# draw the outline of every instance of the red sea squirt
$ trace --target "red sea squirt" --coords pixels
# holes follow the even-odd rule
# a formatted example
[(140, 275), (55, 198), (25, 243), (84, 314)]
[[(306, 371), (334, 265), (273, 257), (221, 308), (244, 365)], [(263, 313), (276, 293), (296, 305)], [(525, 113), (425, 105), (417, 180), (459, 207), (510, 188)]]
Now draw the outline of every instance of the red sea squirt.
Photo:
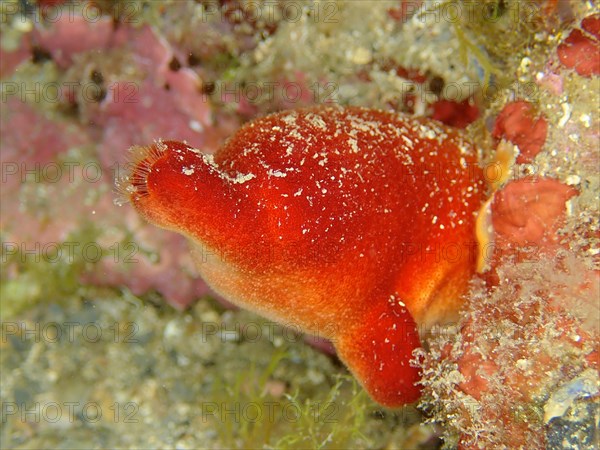
[(340, 357), (376, 401), (391, 408), (415, 401), (419, 396), (419, 369), (411, 365), (412, 351), (420, 346), (420, 336), (435, 324), (456, 319), (468, 282), (475, 270), (474, 221), (483, 197), (483, 177), (478, 167), (475, 147), (459, 132), (429, 119), (415, 119), (389, 112), (353, 107), (312, 107), (273, 114), (246, 124), (212, 156), (176, 141), (160, 141), (149, 147), (135, 147), (132, 171), (119, 183), (122, 191), (141, 215), (153, 224), (184, 234), (193, 244), (193, 251), (201, 276), (223, 297), (265, 316), (332, 340)]

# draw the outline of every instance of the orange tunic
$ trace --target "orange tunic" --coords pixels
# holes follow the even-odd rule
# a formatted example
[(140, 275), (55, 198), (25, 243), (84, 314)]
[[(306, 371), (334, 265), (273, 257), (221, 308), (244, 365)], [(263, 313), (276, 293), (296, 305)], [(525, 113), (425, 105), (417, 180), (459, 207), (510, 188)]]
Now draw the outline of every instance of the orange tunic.
[(420, 370), (411, 366), (412, 351), (420, 346), (420, 335), (435, 324), (454, 320), (475, 267), (477, 249), (474, 230), (475, 214), (481, 205), (484, 187), (475, 147), (458, 131), (426, 119), (417, 119), (378, 110), (321, 106), (277, 113), (246, 124), (213, 156), (176, 141), (159, 141), (150, 147), (137, 149), (133, 169), (121, 186), (138, 212), (153, 224), (184, 234), (193, 244), (193, 250), (201, 276), (219, 293), (233, 302), (278, 321), (332, 340), (341, 358), (376, 401), (392, 408), (418, 399)]

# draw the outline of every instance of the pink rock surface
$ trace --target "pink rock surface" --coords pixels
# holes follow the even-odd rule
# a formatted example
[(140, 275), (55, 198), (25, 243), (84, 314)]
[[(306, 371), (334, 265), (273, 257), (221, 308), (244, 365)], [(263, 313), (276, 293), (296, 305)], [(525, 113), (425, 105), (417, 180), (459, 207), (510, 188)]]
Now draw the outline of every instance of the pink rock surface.
[(54, 60), (60, 67), (65, 68), (72, 63), (74, 55), (85, 51), (94, 50), (98, 51), (105, 50), (120, 43), (113, 40), (114, 36), (112, 18), (105, 16), (92, 18), (74, 14), (69, 14), (64, 9), (57, 20), (49, 26), (38, 24), (34, 30), (32, 37), (32, 42), (50, 52)]
[(590, 77), (593, 75), (600, 75), (600, 15), (591, 15), (581, 21), (581, 29), (576, 29), (572, 31), (559, 46), (557, 51), (560, 62), (566, 67), (573, 69), (580, 75), (586, 77)]
[(23, 39), (22, 44), (19, 48), (10, 51), (6, 50), (0, 45), (0, 78), (4, 78), (10, 76), (19, 65), (25, 61), (31, 58), (31, 47), (29, 44), (29, 39)]
[(546, 140), (548, 125), (546, 120), (543, 116), (536, 113), (533, 105), (525, 101), (517, 101), (507, 104), (501, 111), (496, 120), (492, 134), (495, 139), (506, 139), (519, 147), (520, 152), (517, 158), (518, 163), (532, 162), (535, 157), (541, 150)]
[(557, 232), (565, 213), (565, 202), (579, 193), (576, 189), (565, 185), (554, 179), (528, 177), (511, 182), (495, 195), (492, 205), (492, 222), (497, 238), (503, 246), (524, 246), (534, 244), (541, 248), (554, 246), (558, 239)]
[[(0, 227), (8, 240), (34, 249), (36, 243), (62, 243), (87, 224), (92, 223), (99, 230), (98, 243), (107, 248), (119, 249), (119, 256), (113, 250), (88, 272), (84, 273), (82, 281), (104, 285), (128, 287), (134, 294), (140, 295), (152, 290), (158, 291), (175, 307), (184, 307), (208, 292), (208, 287), (196, 274), (186, 243), (180, 237), (145, 224), (129, 206), (119, 207), (114, 205), (114, 178), (129, 146), (150, 143), (159, 138), (177, 137), (199, 147), (215, 146), (232, 127), (229, 123), (222, 134), (212, 126), (210, 106), (201, 92), (201, 81), (196, 73), (184, 67), (174, 71), (168, 66), (174, 54), (168, 43), (150, 26), (135, 28), (124, 25), (115, 30), (111, 18), (103, 17), (94, 22), (82, 17), (65, 15), (55, 23), (43, 25), (38, 24), (30, 36), (25, 36), (21, 47), (4, 71), (9, 72), (30, 55), (29, 37), (39, 47), (48, 51), (61, 69), (68, 69), (80, 55), (93, 55), (101, 49), (103, 58), (111, 58), (110, 50), (128, 51), (132, 54), (131, 64), (142, 77), (129, 80), (113, 80), (106, 74), (110, 87), (101, 103), (89, 102), (79, 105), (82, 122), (64, 119), (42, 113), (35, 104), (25, 104), (15, 97), (2, 106), (1, 128), (3, 176)], [(23, 189), (30, 189), (32, 184), (45, 192), (43, 211), (23, 202)], [(23, 183), (25, 170), (43, 170), (62, 166), (63, 174), (49, 183), (30, 174), (28, 183)], [(74, 148), (83, 148), (94, 157), (88, 161), (71, 161), (69, 154)], [(60, 161), (74, 162), (72, 174), (65, 171)], [(124, 242), (123, 229), (135, 237), (133, 242)], [(89, 166), (88, 178), (82, 171), (83, 164)], [(99, 174), (97, 179), (89, 180), (90, 173)], [(66, 96), (66, 102), (75, 100)]]

